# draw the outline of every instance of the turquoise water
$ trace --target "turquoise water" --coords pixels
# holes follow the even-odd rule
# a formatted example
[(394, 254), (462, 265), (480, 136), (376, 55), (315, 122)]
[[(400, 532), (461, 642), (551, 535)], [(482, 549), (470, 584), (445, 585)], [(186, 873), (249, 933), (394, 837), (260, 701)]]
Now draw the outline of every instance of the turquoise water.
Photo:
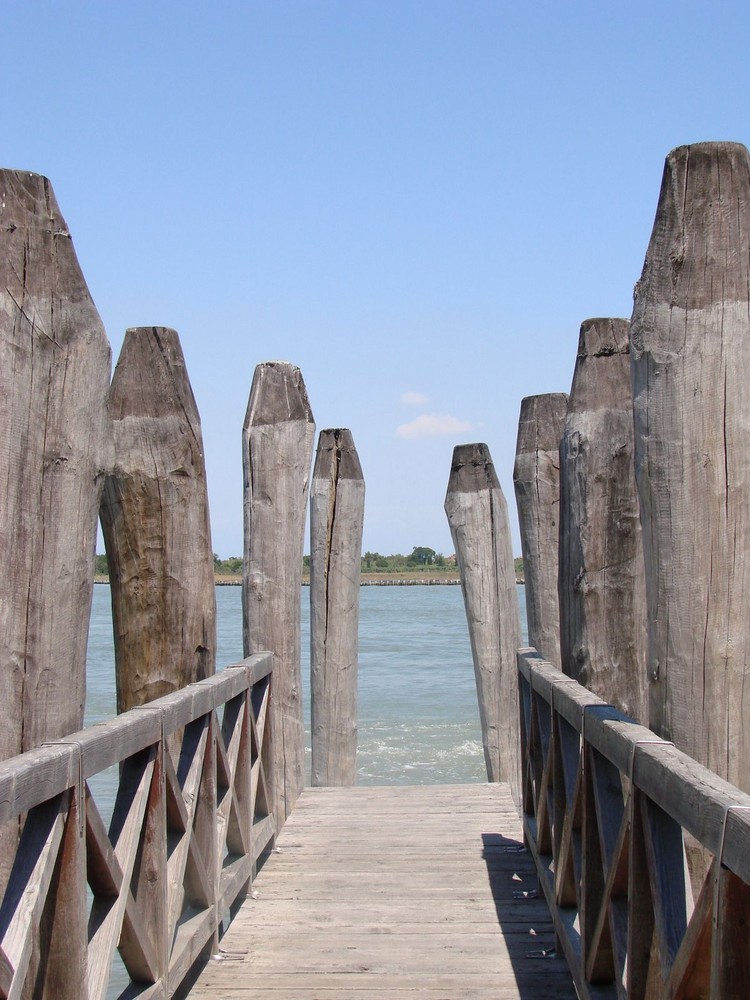
[[(461, 590), (459, 586), (414, 586), (410, 587), (362, 587), (361, 592), (358, 703), (359, 718), (358, 784), (395, 784), (473, 782), (486, 781), (472, 660)], [(114, 657), (109, 586), (95, 586), (89, 638), (86, 724), (110, 719), (115, 712)], [(217, 587), (217, 662), (219, 669), (242, 658), (241, 587)], [(309, 724), (309, 589), (301, 589), (303, 698)], [(524, 589), (518, 586), (522, 622), (525, 628)]]

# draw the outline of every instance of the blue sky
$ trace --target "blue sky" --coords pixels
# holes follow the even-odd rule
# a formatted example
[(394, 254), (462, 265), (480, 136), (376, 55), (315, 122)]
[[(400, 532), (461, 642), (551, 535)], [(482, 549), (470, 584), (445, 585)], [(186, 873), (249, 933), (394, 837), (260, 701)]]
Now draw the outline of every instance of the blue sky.
[(367, 488), (364, 548), (388, 553), (426, 546), (452, 552), (443, 504), (454, 444), (486, 441), (509, 504), (515, 551), (520, 549), (511, 482), (520, 398), (570, 388), (580, 322), (590, 316), (629, 316), (654, 215), (664, 157), (675, 145), (714, 138), (748, 142), (750, 5), (745, 2), (505, 3), (480, 0), (273, 0), (239, 3), (6, 0), (3, 7), (2, 111), (4, 166), (38, 171), (50, 177), (116, 358), (127, 326), (161, 324), (178, 329), (202, 420), (215, 551), (224, 557), (242, 552), (241, 428), (255, 364), (280, 357), (300, 366), (318, 427), (349, 426), (359, 451)]

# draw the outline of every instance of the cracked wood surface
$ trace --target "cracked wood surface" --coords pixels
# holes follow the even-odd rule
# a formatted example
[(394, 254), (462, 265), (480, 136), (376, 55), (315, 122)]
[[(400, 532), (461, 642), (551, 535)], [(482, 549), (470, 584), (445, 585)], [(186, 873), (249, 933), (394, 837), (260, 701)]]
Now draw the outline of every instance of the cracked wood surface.
[(287, 362), (271, 361), (256, 366), (243, 429), (244, 516), (243, 637), (245, 655), (266, 649), (274, 652), (274, 671), (272, 708), (274, 737), (274, 771), (278, 801), (275, 814), (281, 826), (304, 785), (304, 726), (301, 683), (300, 597), (307, 504), (315, 427), (304, 381), (300, 370)]
[(123, 712), (211, 675), (215, 669), (216, 637), (215, 591), (206, 476), (200, 421), (177, 332), (160, 326), (128, 329), (112, 381), (110, 408), (114, 446), (114, 467), (106, 480), (100, 515), (108, 557), (113, 609), (118, 712)]
[(667, 156), (655, 221), (633, 310), (631, 344), (634, 390), (636, 469), (643, 519), (649, 626), (650, 726), (694, 758), (743, 789), (750, 792), (750, 636), (747, 609), (750, 598), (750, 560), (746, 557), (750, 531), (750, 397), (747, 386), (750, 354), (750, 159), (746, 147), (730, 143), (704, 143), (676, 148)]
[(445, 503), (445, 509), (458, 561), (475, 671), (487, 774), (490, 781), (508, 781), (517, 800), (519, 791), (518, 733), (516, 651), (520, 643), (521, 629), (507, 507), (487, 444), (458, 445), (454, 450)]
[[(1, 170), (0, 175), (0, 461), (0, 558), (4, 572), (0, 593), (0, 701), (3, 707), (3, 724), (0, 728), (0, 759), (6, 759), (72, 733), (82, 726), (85, 697), (86, 650), (93, 585), (97, 519), (103, 480), (110, 459), (106, 405), (111, 365), (110, 345), (78, 263), (69, 232), (48, 179), (25, 171)], [(28, 957), (40, 996), (59, 996), (84, 973), (85, 953), (77, 943), (68, 944), (68, 932), (78, 943), (85, 915), (76, 877), (60, 877), (56, 910), (33, 914)], [(5, 823), (0, 834), (0, 892), (5, 892), (18, 839), (18, 825)], [(66, 829), (61, 838), (69, 872), (79, 872), (86, 862)], [(42, 970), (37, 966), (40, 952), (49, 956)], [(3, 959), (2, 977), (7, 979), (8, 965)]]
[(313, 785), (353, 785), (356, 780), (358, 636), (362, 536), (363, 532), (365, 487), (361, 466), (349, 429), (326, 429), (320, 434), (310, 493), (310, 554), (311, 732), (311, 781)]
[(562, 670), (639, 722), (647, 722), (646, 638), (646, 602), (639, 510), (633, 463), (633, 419), (627, 320), (602, 318), (586, 320), (581, 326), (576, 365), (560, 449), (560, 535), (559, 580)]
[(0, 549), (4, 582), (0, 596), (0, 696), (4, 709), (4, 723), (0, 730), (0, 760), (77, 730), (82, 725), (85, 694), (85, 659), (92, 591), (98, 506), (107, 458), (106, 402), (110, 370), (110, 346), (79, 266), (67, 227), (47, 178), (23, 171), (1, 170), (0, 175), (0, 425), (2, 429), (0, 453)]
[(278, 840), (278, 848), (254, 882), (254, 898), (248, 898), (223, 939), (218, 957), (210, 962), (191, 991), (191, 1000), (253, 1000), (314, 1000), (390, 1000), (417, 996), (429, 1000), (575, 1000), (575, 992), (566, 966), (560, 958), (541, 958), (541, 953), (554, 947), (551, 919), (544, 903), (535, 894), (536, 880), (530, 855), (522, 849), (520, 824), (507, 785), (489, 785), (328, 788), (305, 789)]
[(560, 666), (558, 575), (560, 489), (560, 471), (559, 450), (569, 398), (566, 393), (550, 393), (523, 398), (521, 405), (513, 477), (519, 520), (523, 559), (529, 645), (537, 649), (550, 662)]

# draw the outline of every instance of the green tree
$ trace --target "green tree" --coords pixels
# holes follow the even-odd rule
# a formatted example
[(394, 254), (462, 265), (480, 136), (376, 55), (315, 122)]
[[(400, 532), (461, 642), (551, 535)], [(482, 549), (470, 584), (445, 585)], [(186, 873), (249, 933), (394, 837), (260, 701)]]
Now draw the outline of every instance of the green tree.
[(434, 564), (436, 559), (436, 551), (427, 547), (415, 547), (410, 556), (406, 559), (407, 564), (412, 565), (425, 566)]

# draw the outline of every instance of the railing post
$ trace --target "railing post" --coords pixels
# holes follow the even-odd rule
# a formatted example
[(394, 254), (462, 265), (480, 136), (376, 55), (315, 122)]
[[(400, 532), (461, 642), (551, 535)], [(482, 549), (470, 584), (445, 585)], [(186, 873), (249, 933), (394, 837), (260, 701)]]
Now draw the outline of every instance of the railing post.
[(211, 921), (211, 933), (201, 954), (202, 958), (207, 959), (218, 950), (218, 928), (219, 918), (218, 911), (220, 868), (221, 860), (218, 856), (217, 843), (217, 801), (216, 756), (217, 723), (214, 710), (208, 715), (207, 722), (208, 732), (200, 780), (194, 825), (196, 844), (205, 862), (209, 893), (208, 908), (213, 911)]
[(39, 925), (39, 940), (34, 942), (34, 950), (32, 976), (42, 983), (41, 991), (35, 994), (46, 1000), (80, 1000), (88, 995), (86, 986), (88, 979), (85, 819), (85, 789), (81, 769), (81, 750), (77, 748), (78, 780), (62, 797), (67, 800), (67, 813), (54, 871)]
[[(164, 729), (164, 712), (157, 707), (144, 706), (134, 710), (140, 712), (159, 712), (161, 720), (161, 737), (157, 748), (146, 810), (139, 869), (134, 894), (139, 903), (140, 916), (148, 939), (152, 942), (156, 958), (157, 992), (151, 995), (165, 1000), (170, 996), (169, 985), (169, 967), (168, 870), (165, 755), (167, 751)], [(119, 946), (125, 958), (128, 947), (127, 939), (124, 935)]]

